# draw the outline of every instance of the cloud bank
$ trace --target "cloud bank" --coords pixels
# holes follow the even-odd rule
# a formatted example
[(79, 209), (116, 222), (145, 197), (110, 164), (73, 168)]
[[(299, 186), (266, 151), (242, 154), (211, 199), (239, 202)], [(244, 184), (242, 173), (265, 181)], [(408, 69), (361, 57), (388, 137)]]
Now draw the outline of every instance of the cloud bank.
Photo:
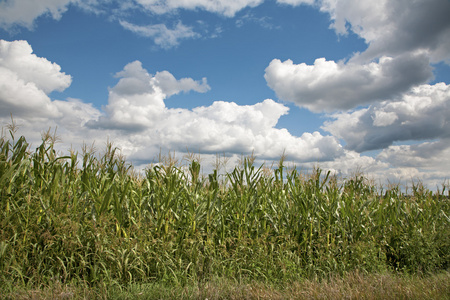
[[(80, 150), (84, 144), (90, 145), (95, 141), (98, 148), (109, 140), (118, 145), (129, 161), (140, 167), (152, 162), (160, 152), (176, 151), (181, 156), (187, 152), (199, 152), (213, 160), (216, 153), (224, 153), (235, 160), (241, 155), (255, 154), (261, 162), (271, 163), (278, 160), (283, 153), (300, 168), (310, 169), (317, 165), (348, 177), (356, 170), (367, 172), (382, 183), (387, 179), (393, 182), (420, 177), (428, 184), (439, 185), (445, 176), (447, 161), (439, 158), (446, 156), (450, 150), (448, 134), (449, 102), (449, 86), (445, 84), (422, 85), (395, 102), (386, 101), (370, 108), (332, 115), (333, 120), (325, 123), (323, 128), (333, 135), (326, 135), (316, 132), (294, 136), (285, 129), (275, 127), (282, 116), (288, 114), (289, 108), (270, 99), (251, 105), (239, 105), (233, 102), (217, 101), (208, 106), (197, 107), (192, 109), (166, 108), (164, 101), (172, 95), (183, 92), (206, 92), (210, 89), (206, 79), (196, 80), (189, 78), (176, 79), (169, 71), (162, 71), (151, 75), (139, 61), (131, 62), (115, 75), (119, 82), (109, 90), (108, 103), (102, 111), (78, 99), (51, 100), (48, 95), (52, 90), (67, 88), (71, 82), (70, 76), (63, 73), (58, 65), (43, 58), (36, 57), (28, 43), (23, 41), (6, 42), (0, 41), (1, 48), (0, 57), (0, 78), (15, 78), (6, 82), (8, 89), (0, 89), (1, 122), (4, 126), (10, 122), (9, 112), (13, 113), (21, 131), (33, 144), (38, 144), (41, 132), (57, 128), (57, 135), (62, 136), (64, 144), (57, 145), (61, 151)], [(391, 145), (395, 141), (406, 139), (402, 132), (410, 132), (413, 138), (434, 138), (439, 140), (415, 145)], [(381, 139), (378, 143), (388, 146), (376, 157), (363, 156), (359, 152), (373, 148), (371, 136)], [(41, 96), (36, 104), (29, 102), (28, 95), (18, 93), (12, 102), (9, 94), (26, 87)], [(17, 65), (14, 61), (26, 61), (35, 66), (34, 73)], [(39, 76), (40, 72), (45, 73), (48, 81)], [(340, 144), (339, 138), (347, 143), (345, 147)], [(396, 132), (390, 135), (386, 132)]]
[[(277, 159), (284, 153), (295, 161), (328, 161), (344, 155), (344, 151), (335, 137), (322, 135), (318, 132), (306, 133), (299, 137), (293, 136), (285, 129), (275, 128), (280, 117), (288, 113), (289, 108), (270, 99), (251, 105), (239, 105), (233, 102), (217, 101), (208, 106), (197, 107), (192, 109), (175, 109), (167, 108), (164, 101), (172, 95), (194, 91), (204, 93), (210, 89), (206, 79), (196, 80), (189, 78), (176, 79), (169, 71), (162, 71), (152, 75), (147, 72), (139, 61), (130, 62), (116, 76), (119, 80), (115, 86), (109, 89), (108, 104), (101, 111), (88, 104), (76, 99), (60, 100), (51, 100), (48, 95), (53, 90), (67, 88), (71, 82), (70, 76), (63, 73), (59, 66), (44, 59), (36, 57), (28, 43), (24, 41), (5, 42), (1, 41), (2, 49), (11, 49), (20, 48), (21, 51), (2, 50), (0, 58), (2, 63), (0, 70), (0, 78), (5, 78), (14, 73), (16, 80), (6, 82), (9, 89), (2, 89), (0, 100), (3, 124), (7, 124), (11, 112), (14, 117), (37, 142), (39, 139), (37, 132), (46, 130), (50, 127), (57, 128), (59, 133), (63, 133), (65, 142), (74, 146), (95, 140), (101, 143), (107, 137), (119, 144), (126, 155), (131, 161), (151, 162), (160, 151), (199, 151), (206, 154), (225, 153), (232, 155), (248, 155), (252, 153), (263, 159)], [(35, 105), (29, 105), (28, 95), (17, 93), (13, 101), (9, 98), (12, 93), (27, 86), (40, 97)], [(35, 73), (16, 65), (14, 61), (27, 61), (36, 65)], [(37, 75), (46, 73), (47, 82)]]
[[(322, 128), (331, 135), (315, 132), (294, 136), (285, 129), (275, 128), (280, 118), (288, 113), (289, 107), (270, 99), (251, 105), (243, 106), (232, 102), (218, 101), (208, 106), (190, 109), (168, 109), (164, 101), (177, 93), (199, 92), (204, 93), (210, 89), (206, 79), (176, 78), (167, 70), (150, 75), (138, 60), (127, 65), (116, 76), (119, 82), (109, 90), (108, 104), (101, 110), (79, 99), (53, 100), (48, 95), (53, 91), (62, 91), (71, 85), (72, 77), (62, 72), (58, 65), (33, 54), (30, 46), (26, 41), (0, 42), (0, 117), (5, 125), (11, 112), (21, 123), (23, 130), (36, 137), (36, 131), (57, 127), (69, 144), (79, 144), (83, 141), (103, 140), (107, 137), (117, 142), (132, 161), (149, 162), (160, 149), (184, 152), (187, 146), (190, 150), (212, 153), (227, 151), (231, 155), (254, 153), (263, 159), (277, 159), (285, 149), (289, 158), (306, 167), (318, 162), (325, 167), (345, 174), (358, 167), (381, 178), (408, 180), (416, 175), (433, 184), (440, 184), (448, 171), (450, 146), (448, 133), (449, 105), (449, 87), (446, 83), (430, 84), (433, 77), (433, 64), (450, 62), (450, 2), (446, 0), (393, 0), (371, 1), (345, 0), (276, 0), (279, 5), (310, 5), (327, 14), (330, 20), (330, 28), (340, 35), (355, 34), (366, 42), (367, 49), (341, 62), (318, 57), (313, 64), (275, 59), (267, 66), (264, 75), (268, 86), (274, 90), (278, 98), (316, 112), (329, 112)], [(9, 0), (0, 2), (0, 26), (7, 29), (20, 26), (32, 29), (37, 18), (48, 17), (58, 20), (71, 5), (110, 16), (125, 29), (153, 40), (160, 48), (176, 47), (181, 41), (201, 37), (193, 28), (182, 23), (139, 25), (129, 19), (127, 13), (138, 10), (149, 15), (173, 15), (182, 10), (200, 10), (231, 18), (244, 9), (259, 6), (264, 0), (235, 0), (231, 1), (131, 0), (119, 4), (101, 0), (80, 1), (76, 0), (20, 1)], [(368, 157), (361, 153), (373, 150), (381, 151), (375, 157)]]

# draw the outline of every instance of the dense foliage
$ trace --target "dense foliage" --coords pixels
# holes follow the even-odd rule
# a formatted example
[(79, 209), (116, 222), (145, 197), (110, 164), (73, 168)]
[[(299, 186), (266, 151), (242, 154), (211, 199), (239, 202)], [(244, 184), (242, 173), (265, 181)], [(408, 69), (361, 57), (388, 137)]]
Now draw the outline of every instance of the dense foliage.
[(344, 180), (318, 169), (308, 176), (283, 166), (283, 159), (274, 170), (254, 167), (252, 158), (246, 158), (230, 172), (221, 175), (217, 170), (207, 176), (202, 176), (199, 162), (194, 158), (184, 167), (169, 161), (151, 166), (142, 174), (136, 174), (110, 144), (101, 157), (86, 148), (83, 152), (60, 157), (54, 149), (54, 140), (48, 133), (35, 151), (31, 151), (24, 137), (14, 138), (14, 130), (9, 130), (10, 138), (2, 137), (0, 143), (0, 281), (37, 286), (50, 282), (117, 283), (162, 282), (183, 284), (192, 281), (201, 282), (212, 278), (247, 279), (273, 283), (293, 281), (304, 278), (322, 278), (331, 274), (340, 275), (357, 270), (370, 273), (391, 270), (416, 274), (448, 270), (450, 259), (450, 202), (445, 190), (431, 192), (419, 184), (413, 185), (407, 196), (398, 186), (383, 190), (370, 184), (360, 174)]

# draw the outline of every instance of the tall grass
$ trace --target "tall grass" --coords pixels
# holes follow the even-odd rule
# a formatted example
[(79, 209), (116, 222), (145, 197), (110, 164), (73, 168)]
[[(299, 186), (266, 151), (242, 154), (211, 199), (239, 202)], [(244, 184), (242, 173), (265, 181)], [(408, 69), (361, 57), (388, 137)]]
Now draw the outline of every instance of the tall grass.
[(101, 156), (85, 147), (81, 153), (73, 152), (66, 156), (58, 155), (54, 148), (55, 138), (48, 133), (44, 135), (42, 144), (31, 152), (24, 137), (15, 138), (14, 128), (10, 128), (8, 138), (5, 134), (0, 141), (0, 281), (11, 285), (44, 286), (52, 282), (98, 285), (158, 282), (183, 285), (192, 282), (204, 282), (214, 278), (242, 281), (253, 280), (274, 284), (312, 278), (322, 279), (351, 272), (374, 273), (388, 270), (414, 274), (426, 274), (448, 269), (450, 260), (450, 201), (446, 189), (433, 193), (419, 184), (413, 185), (409, 195), (402, 193), (399, 187), (381, 190), (372, 185), (360, 174), (344, 180), (319, 169), (309, 176), (283, 166), (283, 158), (276, 169), (270, 171), (254, 165), (252, 158), (244, 158), (241, 164), (221, 177), (216, 169), (206, 176), (202, 176), (200, 162), (193, 157), (185, 169), (171, 160), (150, 167), (142, 174), (138, 175), (110, 143)]

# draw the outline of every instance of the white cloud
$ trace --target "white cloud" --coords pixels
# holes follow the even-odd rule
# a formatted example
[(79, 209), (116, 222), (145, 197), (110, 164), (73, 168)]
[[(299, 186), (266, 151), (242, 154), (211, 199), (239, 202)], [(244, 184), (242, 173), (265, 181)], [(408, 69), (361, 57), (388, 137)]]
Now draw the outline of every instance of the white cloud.
[(214, 13), (221, 14), (227, 17), (232, 17), (239, 11), (247, 7), (253, 7), (257, 6), (263, 2), (263, 0), (188, 0), (190, 1), (182, 0), (135, 0), (141, 5), (152, 12), (160, 14), (167, 13), (179, 9), (193, 10), (200, 9)]
[(151, 126), (156, 123), (165, 110), (164, 100), (166, 96), (159, 87), (154, 84), (154, 78), (143, 69), (139, 60), (126, 65), (123, 71), (116, 74), (116, 76), (121, 78), (116, 86), (109, 90), (109, 99), (108, 104), (105, 108), (106, 114), (97, 121), (88, 122), (88, 126), (93, 128), (116, 129), (131, 131), (141, 131)]
[[(336, 169), (343, 174), (359, 169), (367, 173), (378, 182), (407, 183), (419, 179), (431, 188), (439, 187), (448, 176), (450, 142), (449, 137), (450, 101), (449, 86), (443, 83), (434, 85), (420, 84), (432, 78), (429, 64), (443, 61), (450, 65), (450, 2), (445, 0), (420, 0), (416, 1), (398, 0), (365, 1), (353, 0), (318, 0), (314, 1), (292, 0), (277, 0), (277, 2), (294, 5), (307, 4), (319, 7), (321, 11), (329, 13), (332, 22), (331, 27), (339, 34), (345, 35), (351, 31), (365, 40), (368, 46), (366, 51), (355, 54), (348, 62), (317, 61), (313, 66), (295, 65), (290, 61), (285, 62), (275, 61), (266, 71), (267, 81), (279, 97), (315, 111), (355, 108), (358, 105), (373, 104), (367, 108), (338, 113), (331, 116), (334, 120), (325, 123), (322, 128), (346, 142), (345, 155), (320, 165), (326, 168)], [(363, 156), (354, 151), (362, 152), (373, 149), (385, 149), (375, 158)], [(425, 141), (414, 145), (392, 145), (397, 142)], [(394, 65), (388, 67), (386, 58)]]
[(11, 42), (0, 40), (0, 66), (5, 68), (17, 74), (27, 83), (34, 83), (36, 87), (42, 90), (46, 93), (49, 93), (55, 90), (62, 91), (71, 85), (71, 76), (67, 75), (61, 71), (61, 67), (55, 63), (51, 63), (47, 59), (38, 57), (34, 54), (32, 48), (27, 41), (17, 41)]
[(280, 117), (287, 113), (287, 107), (268, 99), (263, 102), (247, 106), (240, 106), (232, 102), (214, 102), (211, 106), (195, 108), (191, 111), (185, 110), (169, 111), (170, 116), (160, 129), (169, 149), (183, 149), (187, 144), (193, 149), (198, 149), (205, 153), (219, 153), (223, 151), (238, 154), (242, 153), (247, 154), (253, 153), (260, 158), (276, 159), (284, 152), (291, 158), (297, 161), (314, 160), (329, 160), (341, 154), (341, 148), (335, 138), (323, 136), (317, 132), (304, 134), (300, 137), (293, 136), (285, 129), (278, 129), (274, 128)]
[(397, 114), (395, 112), (375, 111), (374, 114), (373, 118), (372, 116), (373, 121), (373, 125), (379, 127), (392, 125), (398, 118)]
[(381, 57), (378, 62), (373, 62), (362, 64), (328, 61), (324, 58), (316, 59), (313, 65), (301, 64), (294, 64), (290, 59), (283, 62), (275, 58), (265, 70), (265, 78), (269, 87), (275, 91), (278, 97), (284, 100), (293, 102), (299, 106), (315, 112), (348, 109), (367, 104), (392, 97), (408, 90), (413, 86), (424, 82), (432, 78), (432, 73), (427, 56), (422, 53), (416, 54), (406, 54), (394, 58), (388, 57)]
[(33, 117), (42, 115), (49, 116), (57, 116), (58, 112), (51, 104), (50, 98), (40, 89), (34, 83), (26, 82), (18, 76), (19, 75), (6, 68), (0, 67), (0, 116), (4, 117), (13, 114), (13, 115)]
[(126, 29), (143, 36), (152, 38), (156, 44), (165, 49), (171, 48), (178, 45), (181, 39), (197, 38), (200, 36), (198, 33), (194, 32), (192, 28), (184, 25), (180, 22), (172, 29), (167, 28), (166, 24), (158, 24), (145, 26), (141, 26), (129, 23), (129, 22), (121, 20), (120, 24)]
[(9, 116), (11, 112), (16, 116), (26, 116), (30, 117), (41, 116), (58, 116), (58, 111), (52, 104), (50, 98), (46, 95), (55, 90), (61, 91), (67, 88), (71, 83), (71, 77), (62, 72), (60, 66), (54, 63), (49, 62), (47, 59), (38, 57), (32, 53), (32, 47), (25, 41), (15, 41), (11, 42), (0, 40), (0, 116)]
[(72, 0), (41, 0), (37, 1), (23, 0), (7, 0), (5, 1), (0, 1), (0, 27), (9, 28), (13, 25), (18, 25), (26, 27), (30, 29), (33, 27), (34, 20), (40, 16), (45, 15), (50, 15), (53, 19), (59, 20), (62, 14), (67, 10), (67, 6), (74, 1)]
[(218, 101), (207, 107), (200, 107), (192, 110), (180, 109), (167, 109), (155, 124), (140, 133), (140, 137), (145, 136), (144, 140), (136, 138), (133, 143), (134, 149), (130, 157), (150, 160), (157, 152), (152, 153), (148, 149), (184, 152), (187, 148), (192, 151), (198, 151), (204, 154), (225, 153), (249, 155), (253, 153), (258, 157), (266, 159), (278, 159), (284, 152), (292, 159), (298, 161), (312, 160), (317, 161), (326, 161), (342, 155), (342, 149), (336, 139), (330, 136), (323, 136), (317, 132), (304, 134), (300, 137), (293, 136), (285, 129), (276, 129), (270, 125), (276, 123), (280, 116), (286, 112), (287, 108), (268, 99), (263, 102), (248, 106), (240, 106), (235, 103)]
[(206, 153), (228, 152), (238, 154), (249, 154), (253, 152), (257, 155), (266, 158), (278, 158), (286, 149), (286, 154), (297, 160), (329, 160), (342, 154), (342, 149), (336, 139), (330, 136), (323, 136), (319, 133), (306, 133), (299, 137), (292, 136), (286, 129), (276, 129), (275, 127), (280, 117), (288, 112), (288, 108), (269, 99), (254, 105), (241, 106), (233, 102), (217, 101), (206, 107), (197, 107), (191, 110), (185, 109), (170, 109), (165, 106), (164, 99), (181, 91), (187, 92), (191, 90), (205, 92), (210, 89), (204, 78), (201, 82), (189, 78), (177, 79), (167, 71), (159, 72), (152, 76), (143, 68), (140, 62), (136, 61), (127, 65), (118, 75), (120, 79), (116, 86), (110, 89), (109, 101), (105, 109), (106, 114), (95, 121), (88, 122), (87, 127), (100, 131), (105, 130), (114, 131), (117, 138), (129, 146), (127, 152), (131, 159), (150, 160), (162, 149), (169, 151), (185, 151), (186, 147)]
[(129, 131), (141, 131), (153, 126), (162, 120), (167, 110), (164, 101), (167, 97), (182, 92), (188, 92), (192, 90), (199, 92), (207, 92), (210, 88), (205, 77), (199, 82), (189, 78), (184, 78), (177, 80), (172, 74), (167, 71), (158, 72), (155, 76), (150, 75), (142, 66), (141, 62), (136, 61), (126, 65), (123, 70), (115, 75), (120, 78), (116, 86), (110, 89), (109, 94), (109, 100), (108, 104), (105, 108), (106, 116), (100, 118), (99, 121), (93, 121), (87, 124), (94, 128), (104, 128), (117, 129)]
[(323, 129), (335, 136), (344, 140), (348, 149), (360, 152), (376, 149), (384, 149), (396, 142), (414, 140), (444, 139), (450, 137), (450, 86), (443, 83), (432, 85), (423, 85), (416, 87), (395, 101), (387, 101), (374, 105), (367, 109), (363, 109), (352, 112), (345, 112), (332, 115), (335, 120), (324, 123)]
[(60, 66), (32, 53), (32, 47), (25, 41), (9, 41), (0, 40), (0, 119), (2, 126), (11, 123), (10, 113), (20, 128), (20, 133), (26, 136), (29, 142), (39, 143), (41, 131), (46, 131), (50, 127), (54, 129), (58, 128), (58, 134), (63, 134), (66, 144), (78, 144), (95, 137), (82, 126), (88, 121), (97, 119), (100, 115), (99, 111), (91, 105), (75, 99), (67, 99), (69, 101), (51, 100), (48, 94), (55, 90), (61, 91), (70, 86), (72, 77), (62, 72)]
[(59, 124), (63, 125), (62, 129), (67, 130), (71, 132), (76, 132), (83, 128), (87, 122), (93, 120), (97, 120), (101, 116), (101, 112), (97, 109), (90, 103), (85, 103), (79, 99), (70, 98), (66, 100), (68, 101), (55, 100), (51, 103), (57, 108), (61, 115), (61, 117), (56, 119)]
[(191, 90), (202, 93), (204, 93), (211, 89), (210, 88), (207, 83), (206, 78), (202, 78), (202, 82), (197, 82), (190, 78), (184, 78), (177, 80), (170, 72), (166, 71), (156, 73), (154, 78), (155, 84), (161, 88), (162, 92), (169, 96), (183, 92), (188, 92)]

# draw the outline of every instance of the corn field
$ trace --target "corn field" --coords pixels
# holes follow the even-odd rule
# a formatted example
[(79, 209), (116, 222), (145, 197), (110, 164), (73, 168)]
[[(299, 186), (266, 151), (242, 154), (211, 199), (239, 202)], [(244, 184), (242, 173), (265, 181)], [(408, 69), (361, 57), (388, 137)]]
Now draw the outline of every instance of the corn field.
[(221, 175), (217, 170), (203, 176), (199, 160), (192, 159), (184, 168), (174, 163), (155, 164), (138, 175), (110, 143), (102, 155), (86, 149), (80, 153), (73, 152), (66, 156), (58, 155), (54, 148), (54, 140), (48, 135), (43, 138), (42, 144), (32, 151), (24, 137), (16, 138), (12, 129), (8, 136), (3, 135), (0, 142), (0, 282), (38, 286), (54, 281), (65, 283), (82, 282), (90, 285), (115, 283), (122, 284), (161, 281), (180, 284), (204, 281), (214, 278), (226, 278), (236, 280), (254, 280), (271, 283), (288, 282), (305, 278), (324, 278), (332, 274), (344, 274), (356, 270), (367, 273), (389, 271), (423, 274), (449, 269), (450, 255), (450, 209), (449, 194), (445, 187), (434, 193), (419, 184), (413, 184), (407, 195), (397, 185), (386, 190), (372, 185), (361, 174), (343, 180), (319, 169), (308, 175), (284, 166), (282, 161), (270, 171), (254, 165), (252, 158), (246, 158), (230, 172)]

